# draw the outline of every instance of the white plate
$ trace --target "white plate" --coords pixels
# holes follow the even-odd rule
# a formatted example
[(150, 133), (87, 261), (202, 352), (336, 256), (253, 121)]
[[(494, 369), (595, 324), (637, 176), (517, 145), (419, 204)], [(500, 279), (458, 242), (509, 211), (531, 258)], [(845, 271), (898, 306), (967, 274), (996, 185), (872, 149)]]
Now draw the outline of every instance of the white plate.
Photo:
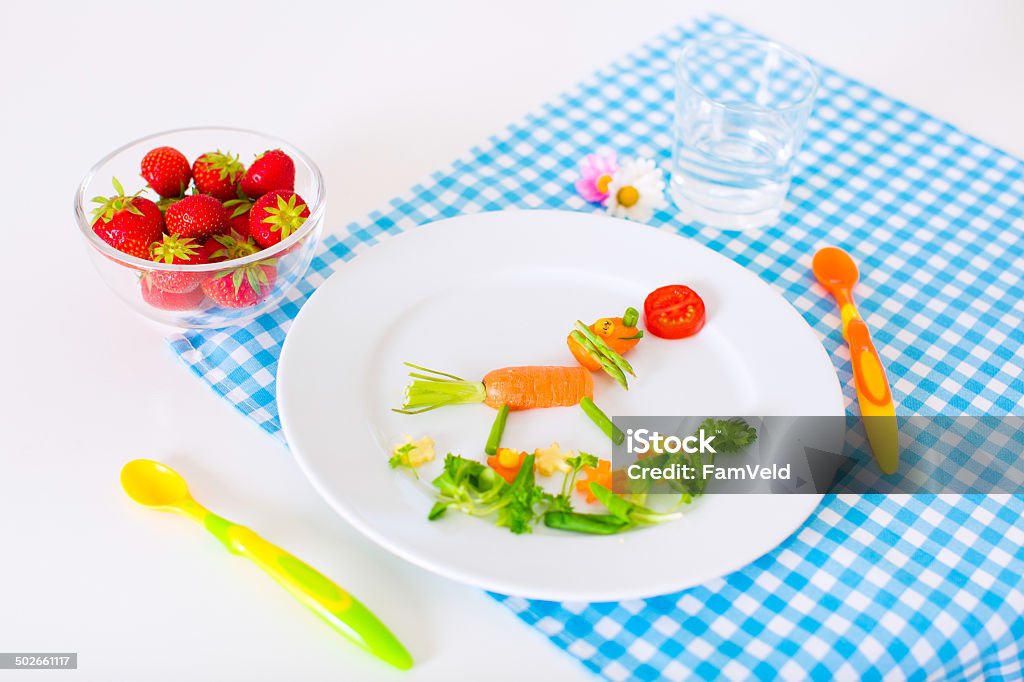
[[(705, 298), (708, 314), (706, 328), (690, 339), (669, 342), (650, 335), (628, 356), (638, 375), (627, 394), (602, 375), (595, 375), (595, 401), (610, 415), (843, 415), (843, 398), (833, 366), (813, 331), (784, 299), (744, 268), (693, 241), (622, 220), (568, 212), (528, 211), (487, 213), (444, 220), (386, 240), (345, 265), (316, 291), (297, 317), (284, 345), (278, 373), (278, 402), (284, 432), (301, 468), (334, 509), (375, 542), (413, 563), (453, 579), (498, 592), (540, 599), (603, 601), (670, 593), (727, 574), (769, 551), (798, 528), (821, 501), (818, 495), (724, 495), (703, 497), (678, 521), (613, 536), (590, 536), (554, 531), (539, 525), (532, 535), (515, 535), (486, 521), (452, 512), (434, 523), (425, 519), (434, 497), (428, 483), (439, 471), (445, 451), (480, 457), (495, 413), (484, 405), (454, 406), (415, 416), (394, 413), (407, 381), (403, 360), (477, 380), (493, 368), (527, 364), (574, 365), (564, 340), (574, 321), (619, 314), (629, 305), (640, 308), (647, 292), (667, 283), (689, 284)], [(502, 443), (528, 451), (552, 442), (610, 457), (609, 442), (576, 407), (512, 413)], [(420, 482), (387, 466), (388, 451), (404, 434), (432, 436), (438, 445), (438, 459), (422, 470)]]

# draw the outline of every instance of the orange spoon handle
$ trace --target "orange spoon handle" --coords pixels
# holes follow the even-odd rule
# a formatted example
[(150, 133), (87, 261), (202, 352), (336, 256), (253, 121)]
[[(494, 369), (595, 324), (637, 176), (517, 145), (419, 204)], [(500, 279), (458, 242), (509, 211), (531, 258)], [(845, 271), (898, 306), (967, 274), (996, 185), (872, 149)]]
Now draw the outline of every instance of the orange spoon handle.
[(888, 381), (877, 350), (871, 339), (867, 325), (862, 319), (854, 318), (849, 321), (847, 329), (854, 377), (858, 395), (875, 405), (881, 407), (892, 404), (892, 397)]
[(895, 472), (898, 465), (898, 433), (894, 404), (888, 380), (879, 355), (871, 339), (867, 325), (862, 319), (854, 318), (849, 321), (847, 329), (855, 386), (867, 436), (876, 460), (883, 472), (888, 474)]

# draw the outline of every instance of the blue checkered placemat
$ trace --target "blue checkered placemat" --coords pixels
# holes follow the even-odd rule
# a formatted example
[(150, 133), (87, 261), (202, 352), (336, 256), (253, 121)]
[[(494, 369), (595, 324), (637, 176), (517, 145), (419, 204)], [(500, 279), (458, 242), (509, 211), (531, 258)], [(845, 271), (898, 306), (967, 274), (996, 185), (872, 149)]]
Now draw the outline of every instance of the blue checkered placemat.
[[(812, 518), (779, 548), (733, 574), (698, 588), (646, 600), (598, 604), (552, 603), (493, 595), (592, 670), (612, 680), (716, 678), (877, 679), (886, 674), (914, 679), (1021, 679), (1024, 652), (1024, 498), (1017, 496), (925, 497), (829, 496)], [(656, 214), (653, 223), (723, 253), (769, 282), (801, 312), (834, 358), (849, 401), (853, 398), (851, 374), (834, 304), (812, 281), (809, 258), (824, 243), (842, 245), (861, 263), (860, 303), (889, 371), (899, 411), (910, 414), (1021, 414), (1024, 395), (1024, 163), (948, 125), (822, 66), (821, 88), (781, 225), (761, 232), (727, 233), (680, 222), (670, 207)], [(519, 207), (598, 211), (575, 194), (576, 163), (583, 154), (602, 148), (656, 158), (669, 167), (673, 55), (692, 38), (749, 32), (726, 19), (711, 17), (672, 30), (580, 84), (338, 235), (328, 236), (307, 277), (277, 310), (239, 329), (184, 333), (169, 341), (195, 373), (275, 437), (282, 438), (275, 403), (276, 361), (289, 324), (306, 298), (334, 269), (387, 235), (457, 214)]]

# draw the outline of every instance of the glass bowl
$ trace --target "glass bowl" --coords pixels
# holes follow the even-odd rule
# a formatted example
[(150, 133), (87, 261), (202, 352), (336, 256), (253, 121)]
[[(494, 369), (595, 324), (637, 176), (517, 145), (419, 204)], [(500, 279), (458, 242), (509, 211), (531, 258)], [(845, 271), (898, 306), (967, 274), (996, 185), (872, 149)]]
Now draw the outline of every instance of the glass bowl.
[[(308, 156), (285, 141), (258, 132), (224, 127), (203, 127), (173, 130), (144, 137), (115, 150), (96, 163), (84, 177), (75, 195), (75, 216), (95, 267), (114, 294), (144, 317), (169, 326), (188, 329), (211, 329), (240, 325), (277, 307), (283, 297), (305, 274), (321, 238), (326, 206), (325, 188), (320, 170)], [(112, 195), (112, 178), (118, 178), (128, 195), (146, 187), (143, 196), (154, 201), (159, 199), (140, 176), (140, 161), (148, 151), (158, 146), (171, 146), (182, 152), (191, 163), (203, 153), (219, 150), (235, 154), (247, 168), (256, 155), (272, 149), (282, 149), (295, 162), (295, 190), (308, 206), (309, 216), (295, 232), (279, 243), (243, 258), (199, 265), (174, 265), (145, 260), (119, 251), (102, 240), (92, 229), (92, 197)], [(257, 265), (268, 276), (249, 306), (235, 308), (220, 306), (204, 295), (202, 286), (186, 294), (168, 295), (152, 286), (153, 273), (195, 273), (199, 280), (233, 276), (241, 267)]]

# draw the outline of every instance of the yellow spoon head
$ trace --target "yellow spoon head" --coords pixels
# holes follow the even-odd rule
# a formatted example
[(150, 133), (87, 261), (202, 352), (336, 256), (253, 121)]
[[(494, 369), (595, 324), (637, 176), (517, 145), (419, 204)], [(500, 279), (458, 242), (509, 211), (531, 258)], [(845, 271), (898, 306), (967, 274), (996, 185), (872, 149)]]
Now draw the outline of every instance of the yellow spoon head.
[(186, 482), (177, 472), (162, 463), (145, 459), (137, 459), (129, 462), (122, 468), (120, 476), (121, 485), (130, 498), (142, 505), (152, 507), (175, 507), (189, 500), (190, 496)]

